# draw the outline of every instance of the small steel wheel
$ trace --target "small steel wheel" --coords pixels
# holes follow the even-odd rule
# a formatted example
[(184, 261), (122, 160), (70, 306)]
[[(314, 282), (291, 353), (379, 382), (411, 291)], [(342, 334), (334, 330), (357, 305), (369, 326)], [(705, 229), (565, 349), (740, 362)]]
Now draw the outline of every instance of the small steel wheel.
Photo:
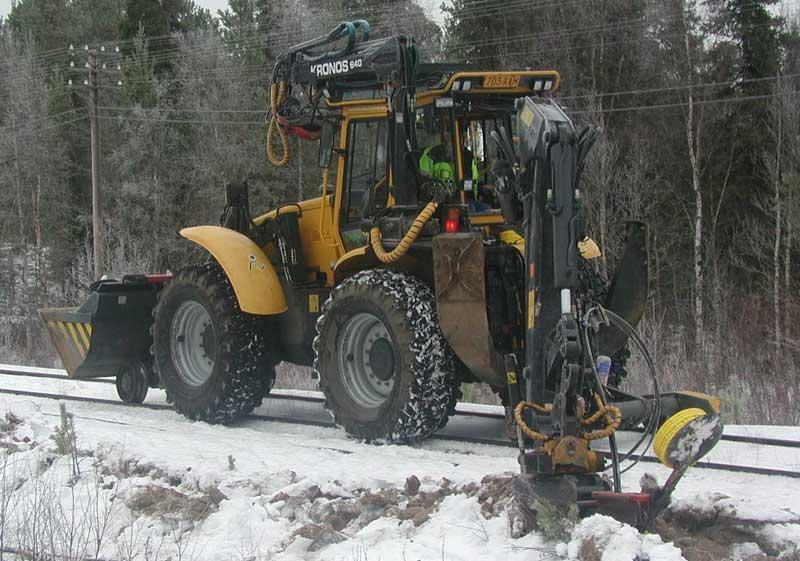
[(116, 377), (116, 387), (118, 395), (124, 403), (139, 404), (143, 402), (147, 394), (150, 374), (150, 370), (143, 362), (138, 362), (120, 370)]

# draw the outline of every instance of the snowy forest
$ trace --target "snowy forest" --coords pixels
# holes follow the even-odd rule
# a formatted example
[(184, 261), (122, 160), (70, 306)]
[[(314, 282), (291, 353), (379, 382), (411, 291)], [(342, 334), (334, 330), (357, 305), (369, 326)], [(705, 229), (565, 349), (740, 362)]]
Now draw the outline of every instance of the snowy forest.
[(36, 311), (39, 307), (77, 305), (94, 277), (86, 48), (98, 50), (100, 164), (105, 248), (103, 268), (110, 275), (178, 269), (198, 257), (177, 232), (183, 226), (218, 223), (227, 182), (248, 180), (254, 213), (281, 202), (317, 196), (320, 181), (315, 145), (292, 146), (298, 153), (291, 166), (277, 170), (264, 160), (267, 85), (275, 57), (290, 45), (323, 33), (344, 19), (367, 19), (378, 36), (407, 32), (418, 40), (426, 60), (469, 63), (488, 69), (555, 68), (563, 80), (555, 97), (578, 123), (599, 125), (603, 132), (585, 174), (583, 192), (593, 236), (605, 252), (597, 264), (602, 274), (614, 268), (628, 220), (642, 220), (650, 227), (650, 301), (641, 329), (654, 354), (665, 386), (690, 388), (722, 395), (729, 418), (738, 422), (800, 424), (800, 329), (794, 321), (800, 317), (800, 26), (797, 3), (772, 0), (451, 0), (434, 13), (409, 0), (230, 0), (229, 8), (215, 15), (187, 0), (18, 0), (0, 29), (0, 362), (51, 366), (58, 363)]

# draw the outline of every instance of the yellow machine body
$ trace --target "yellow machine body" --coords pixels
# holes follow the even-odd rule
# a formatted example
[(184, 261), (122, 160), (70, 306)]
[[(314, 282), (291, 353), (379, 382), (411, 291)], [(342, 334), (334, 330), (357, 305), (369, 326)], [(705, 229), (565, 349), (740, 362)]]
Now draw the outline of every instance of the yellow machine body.
[(206, 249), (222, 267), (231, 283), (242, 311), (257, 315), (270, 315), (279, 314), (287, 310), (286, 300), (275, 270), (266, 255), (252, 240), (233, 230), (215, 226), (199, 226), (180, 230), (181, 235)]

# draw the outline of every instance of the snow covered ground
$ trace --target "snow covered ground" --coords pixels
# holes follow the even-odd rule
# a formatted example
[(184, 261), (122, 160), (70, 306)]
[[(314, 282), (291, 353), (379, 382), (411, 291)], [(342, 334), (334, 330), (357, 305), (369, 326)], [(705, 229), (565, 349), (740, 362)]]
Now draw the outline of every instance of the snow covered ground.
[[(54, 546), (67, 558), (211, 560), (420, 561), (573, 559), (607, 561), (702, 559), (761, 559), (761, 551), (788, 560), (800, 558), (800, 480), (695, 469), (686, 476), (674, 496), (675, 511), (660, 534), (644, 535), (608, 518), (596, 516), (580, 523), (562, 543), (548, 543), (538, 534), (511, 540), (502, 500), (507, 494), (507, 475), (518, 469), (513, 449), (432, 441), (416, 446), (371, 446), (348, 439), (340, 430), (252, 420), (230, 428), (190, 422), (172, 412), (85, 403), (65, 403), (73, 418), (79, 451), (77, 477), (70, 454), (59, 454), (53, 436), (61, 421), (57, 401), (0, 394), (0, 415), (13, 414), (2, 426), (0, 445), (10, 451), (1, 467), (0, 537), (6, 547), (45, 551)], [(663, 481), (668, 470), (652, 464), (638, 466), (625, 475), (625, 488), (637, 491), (640, 476), (647, 470)], [(800, 439), (800, 429), (786, 428), (774, 435), (767, 429), (740, 427), (741, 433)], [(73, 388), (74, 382), (34, 380), (52, 392)], [(0, 387), (30, 387), (30, 379), (2, 377)], [(774, 453), (742, 459), (754, 463), (774, 463)], [(113, 387), (94, 383), (92, 391), (113, 394)], [(164, 401), (157, 391), (148, 400)]]

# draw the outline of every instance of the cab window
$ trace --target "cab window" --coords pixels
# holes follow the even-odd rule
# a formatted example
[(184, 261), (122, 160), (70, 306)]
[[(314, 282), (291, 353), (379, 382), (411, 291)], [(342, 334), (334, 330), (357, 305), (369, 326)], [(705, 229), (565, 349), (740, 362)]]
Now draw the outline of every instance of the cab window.
[(346, 188), (341, 208), (341, 225), (357, 223), (365, 216), (370, 216), (379, 202), (381, 189), (385, 190), (387, 167), (385, 120), (360, 120), (351, 122), (348, 137), (348, 164)]

